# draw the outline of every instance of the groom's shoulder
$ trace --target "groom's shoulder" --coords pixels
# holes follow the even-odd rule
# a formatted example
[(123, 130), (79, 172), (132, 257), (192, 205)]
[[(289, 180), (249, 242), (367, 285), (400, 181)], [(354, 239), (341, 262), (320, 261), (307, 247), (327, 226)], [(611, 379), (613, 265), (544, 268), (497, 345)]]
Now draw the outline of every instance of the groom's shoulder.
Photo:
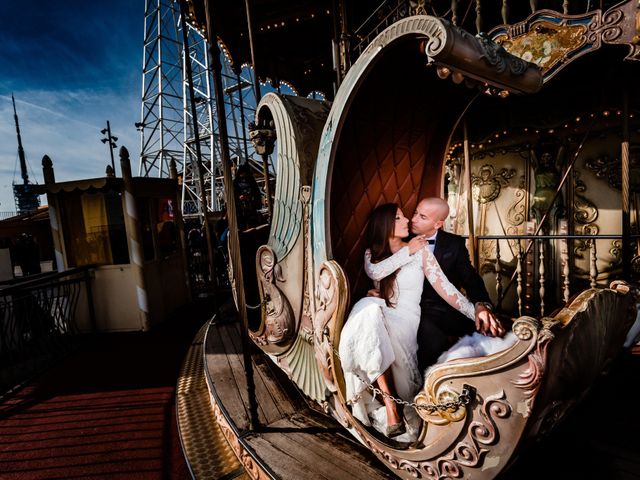
[(450, 242), (463, 242), (466, 240), (462, 236), (452, 233), (446, 231), (441, 229), (437, 236), (442, 237), (443, 240)]

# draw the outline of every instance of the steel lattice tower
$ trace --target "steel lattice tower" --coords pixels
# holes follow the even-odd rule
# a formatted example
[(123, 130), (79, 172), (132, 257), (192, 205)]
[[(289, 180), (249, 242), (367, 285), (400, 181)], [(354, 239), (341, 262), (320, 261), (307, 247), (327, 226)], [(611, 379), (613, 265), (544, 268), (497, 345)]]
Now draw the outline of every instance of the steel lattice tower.
[(142, 102), (141, 121), (135, 125), (141, 130), (141, 140), (139, 176), (168, 177), (170, 160), (175, 159), (178, 171), (183, 171), (183, 116), (182, 65), (182, 42), (177, 28), (180, 16), (179, 4), (173, 0), (145, 0), (145, 19), (142, 88)]
[[(212, 100), (211, 76), (208, 59), (208, 45), (202, 33), (186, 22), (189, 59), (191, 64), (194, 98), (202, 164), (202, 170), (205, 186), (208, 211), (217, 211), (221, 209), (217, 191), (222, 190), (221, 176), (219, 163), (215, 159), (220, 157), (215, 150), (217, 143), (215, 135), (215, 112)], [(199, 215), (204, 211), (203, 198), (198, 180), (197, 156), (195, 143), (194, 120), (192, 115), (189, 82), (186, 65), (183, 66), (182, 84), (184, 104), (184, 124), (183, 153), (184, 163), (182, 193), (182, 211), (185, 216)], [(185, 55), (184, 61), (188, 60)]]
[[(141, 146), (139, 174), (145, 176), (169, 177), (169, 161), (174, 158), (179, 173), (183, 176), (182, 209), (184, 216), (203, 215), (204, 207), (199, 185), (195, 141), (184, 44), (182, 35), (179, 2), (175, 0), (146, 0), (141, 122), (136, 124), (141, 132)], [(224, 191), (220, 162), (221, 158), (211, 72), (209, 67), (208, 44), (205, 35), (187, 20), (187, 40), (192, 76), (196, 114), (208, 211), (220, 211), (224, 206)], [(254, 119), (257, 104), (253, 84), (255, 80), (253, 69), (245, 64), (238, 72), (233, 69), (226, 47), (221, 43), (222, 78), (230, 154), (235, 165), (249, 161), (254, 170), (259, 185), (263, 188), (264, 182), (261, 171), (261, 161), (248, 138), (247, 124)]]

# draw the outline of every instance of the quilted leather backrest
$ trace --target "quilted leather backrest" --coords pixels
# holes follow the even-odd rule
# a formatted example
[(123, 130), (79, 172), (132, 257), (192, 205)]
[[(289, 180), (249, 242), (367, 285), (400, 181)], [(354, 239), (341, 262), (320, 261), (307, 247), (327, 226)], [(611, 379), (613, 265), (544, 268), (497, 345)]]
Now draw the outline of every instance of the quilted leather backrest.
[[(418, 200), (426, 196), (442, 195), (444, 154), (450, 133), (460, 112), (460, 104), (450, 100), (445, 105), (440, 99), (450, 98), (451, 83), (437, 79), (432, 69), (425, 66), (425, 57), (417, 56), (417, 52), (399, 47), (392, 50), (367, 73), (367, 78), (351, 104), (339, 137), (331, 175), (330, 204), (330, 227), (333, 258), (342, 266), (349, 280), (352, 302), (362, 297), (373, 284), (363, 272), (363, 255), (366, 248), (366, 226), (369, 215), (375, 206), (388, 202), (397, 202), (407, 217), (411, 217)], [(457, 97), (469, 98), (464, 87)]]

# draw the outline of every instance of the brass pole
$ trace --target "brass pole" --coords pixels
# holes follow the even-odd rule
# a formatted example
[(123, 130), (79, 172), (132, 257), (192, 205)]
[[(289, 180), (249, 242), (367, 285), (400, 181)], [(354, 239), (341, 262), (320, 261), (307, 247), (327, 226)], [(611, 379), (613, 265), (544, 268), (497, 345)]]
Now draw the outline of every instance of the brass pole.
[(250, 341), (247, 334), (249, 328), (245, 294), (240, 246), (234, 188), (231, 172), (231, 165), (225, 114), (224, 95), (221, 74), (220, 53), (210, 0), (205, 0), (205, 7), (212, 73), (216, 105), (216, 113), (218, 117), (219, 139), (221, 150), (221, 158), (228, 219), (229, 223), (229, 243), (230, 259), (235, 279), (235, 288), (238, 312), (242, 323), (241, 334), (243, 357), (248, 392), (249, 406), (249, 431), (258, 428), (258, 420), (252, 360), (250, 353)]
[(630, 215), (630, 175), (629, 138), (629, 99), (628, 90), (626, 87), (623, 94), (623, 127), (621, 147), (621, 161), (622, 181), (621, 185), (622, 199), (622, 258), (623, 274), (625, 279), (630, 280), (631, 268), (630, 236), (631, 232)]
[(254, 71), (254, 85), (256, 100), (256, 105), (260, 102), (261, 98), (261, 94), (260, 89), (257, 69), (256, 64), (255, 52), (253, 38), (253, 25), (251, 15), (251, 11), (250, 0), (245, 0), (245, 7), (247, 23), (249, 43), (251, 59)]
[(477, 251), (477, 242), (474, 230), (473, 207), (473, 201), (471, 189), (471, 178), (470, 155), (467, 124), (466, 118), (463, 121), (463, 134), (464, 162), (465, 174), (464, 179), (465, 185), (465, 189), (467, 193), (467, 211), (469, 235), (469, 245), (472, 264), (477, 268), (478, 264)]
[[(261, 95), (257, 69), (253, 37), (253, 25), (252, 21), (250, 0), (245, 0), (245, 6), (248, 30), (249, 42), (252, 63), (254, 70), (254, 84), (256, 100), (256, 107), (261, 99)], [(269, 219), (271, 220), (273, 212), (271, 194), (271, 188), (269, 180), (269, 160), (268, 155), (262, 155), (263, 165), (262, 164), (265, 189), (265, 194), (267, 201)], [(257, 123), (257, 119), (255, 119), (256, 125)]]

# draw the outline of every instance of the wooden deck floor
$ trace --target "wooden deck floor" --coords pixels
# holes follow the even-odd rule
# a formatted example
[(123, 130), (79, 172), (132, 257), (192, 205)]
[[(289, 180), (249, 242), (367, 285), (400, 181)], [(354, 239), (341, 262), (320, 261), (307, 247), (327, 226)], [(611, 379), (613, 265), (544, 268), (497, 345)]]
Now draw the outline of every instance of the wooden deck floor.
[[(204, 369), (214, 412), (225, 437), (252, 478), (307, 479), (382, 479), (397, 478), (339, 424), (311, 406), (277, 367), (259, 351), (252, 355), (258, 424), (253, 430), (249, 428), (250, 404), (241, 346), (239, 323), (209, 325), (204, 346)], [(590, 394), (552, 435), (521, 451), (516, 462), (499, 476), (500, 480), (558, 479), (577, 478), (640, 479), (640, 411), (636, 404), (640, 388), (636, 380), (640, 372), (640, 356), (625, 351), (612, 367), (611, 372), (597, 383)]]
[(248, 471), (262, 478), (303, 479), (388, 479), (395, 478), (369, 451), (356, 441), (335, 421), (322, 413), (311, 408), (300, 394), (278, 369), (271, 365), (271, 361), (261, 353), (253, 355), (254, 379), (258, 424), (254, 429), (249, 429), (250, 409), (249, 397), (242, 353), (239, 323), (212, 325), (207, 332), (204, 348), (205, 370), (215, 413), (225, 435)]

